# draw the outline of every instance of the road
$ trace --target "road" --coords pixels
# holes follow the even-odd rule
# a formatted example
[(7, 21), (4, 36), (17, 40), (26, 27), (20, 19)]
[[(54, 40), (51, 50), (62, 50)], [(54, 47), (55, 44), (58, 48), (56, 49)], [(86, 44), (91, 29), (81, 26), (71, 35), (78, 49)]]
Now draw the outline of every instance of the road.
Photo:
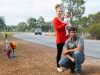
[[(22, 33), (18, 34), (15, 34), (14, 37), (19, 38), (23, 40), (24, 40), (37, 43), (48, 46), (56, 48), (55, 37), (51, 36), (39, 35), (34, 35), (34, 33)], [(85, 40), (87, 39), (84, 40), (85, 46), (85, 52), (86, 56), (90, 56), (91, 57), (100, 59), (100, 41), (94, 40)]]

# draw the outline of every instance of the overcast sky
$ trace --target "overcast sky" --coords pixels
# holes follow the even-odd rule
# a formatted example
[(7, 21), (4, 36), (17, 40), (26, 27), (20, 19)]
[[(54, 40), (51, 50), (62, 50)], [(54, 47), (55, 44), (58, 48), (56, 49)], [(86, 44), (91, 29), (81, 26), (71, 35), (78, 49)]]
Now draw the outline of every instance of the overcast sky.
[[(0, 0), (0, 16), (4, 16), (5, 20), (7, 25), (15, 25), (22, 21), (26, 22), (26, 20), (30, 17), (39, 18), (37, 17), (42, 16), (45, 20), (46, 21), (51, 21), (55, 15), (55, 9), (54, 11), (55, 4), (59, 3), (62, 1), (60, 0)], [(84, 15), (92, 14), (97, 12), (100, 11), (100, 0), (86, 0), (85, 7), (86, 7), (86, 11)]]

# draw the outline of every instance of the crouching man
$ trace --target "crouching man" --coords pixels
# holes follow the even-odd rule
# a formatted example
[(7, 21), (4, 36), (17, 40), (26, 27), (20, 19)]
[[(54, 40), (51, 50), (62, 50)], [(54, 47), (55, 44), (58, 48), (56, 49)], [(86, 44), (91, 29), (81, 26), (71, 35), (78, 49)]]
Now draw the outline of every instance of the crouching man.
[(72, 26), (69, 30), (69, 33), (70, 37), (65, 43), (66, 50), (65, 48), (64, 53), (64, 58), (61, 59), (59, 63), (60, 65), (61, 66), (65, 68), (71, 69), (70, 70), (70, 72), (73, 73), (74, 72), (78, 75), (82, 75), (81, 65), (84, 61), (85, 58), (84, 53), (84, 42), (82, 38), (79, 38), (78, 34), (77, 36), (77, 28), (73, 27)]

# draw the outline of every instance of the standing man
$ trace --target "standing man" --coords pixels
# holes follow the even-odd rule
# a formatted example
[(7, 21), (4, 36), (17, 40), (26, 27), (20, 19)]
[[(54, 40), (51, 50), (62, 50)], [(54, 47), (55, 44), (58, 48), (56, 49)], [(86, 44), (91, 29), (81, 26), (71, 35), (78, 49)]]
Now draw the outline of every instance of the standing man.
[(56, 32), (56, 39), (57, 53), (56, 61), (57, 63), (57, 70), (58, 72), (62, 72), (62, 69), (60, 68), (59, 61), (60, 60), (63, 48), (65, 42), (68, 37), (67, 35), (66, 37), (66, 32), (65, 28), (68, 24), (63, 22), (62, 19), (63, 21), (63, 15), (64, 11), (62, 5), (61, 4), (57, 4), (55, 7), (56, 12), (56, 16), (53, 20), (54, 27)]
[(77, 75), (81, 75), (82, 74), (81, 71), (81, 65), (84, 61), (85, 58), (84, 53), (84, 43), (83, 39), (78, 37), (77, 34), (77, 28), (73, 27), (72, 26), (69, 30), (69, 34), (70, 38), (66, 41), (65, 45), (66, 49), (65, 48), (64, 53), (65, 57), (59, 62), (60, 66), (67, 68), (71, 69), (70, 70), (70, 72), (72, 72), (76, 71), (76, 73)]

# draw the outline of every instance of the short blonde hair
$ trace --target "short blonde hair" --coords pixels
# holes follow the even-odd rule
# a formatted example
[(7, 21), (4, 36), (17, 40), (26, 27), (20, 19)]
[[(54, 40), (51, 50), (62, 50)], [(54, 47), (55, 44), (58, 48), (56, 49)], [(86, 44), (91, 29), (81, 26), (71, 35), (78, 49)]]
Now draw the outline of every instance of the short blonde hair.
[(62, 4), (57, 4), (55, 5), (55, 9), (56, 11), (58, 7), (62, 7)]

